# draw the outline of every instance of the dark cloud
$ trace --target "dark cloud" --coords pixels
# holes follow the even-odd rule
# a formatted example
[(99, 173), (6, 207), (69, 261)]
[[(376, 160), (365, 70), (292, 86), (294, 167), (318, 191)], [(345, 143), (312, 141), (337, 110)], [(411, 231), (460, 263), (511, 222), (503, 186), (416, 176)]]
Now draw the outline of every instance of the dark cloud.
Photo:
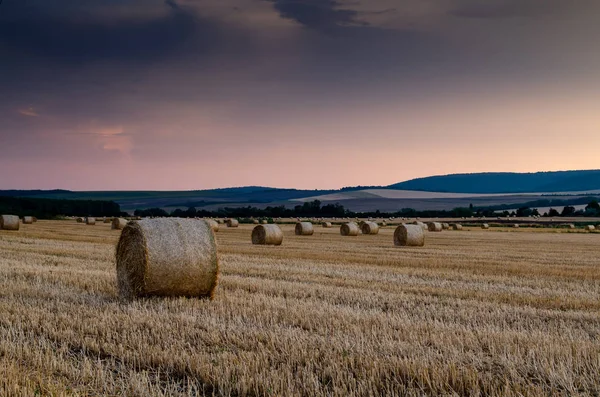
[(191, 12), (178, 8), (172, 0), (167, 0), (171, 11), (152, 19), (144, 19), (137, 17), (102, 19), (79, 15), (55, 15), (51, 17), (40, 13), (0, 21), (0, 45), (9, 48), (18, 53), (49, 58), (62, 62), (77, 63), (105, 60), (145, 61), (166, 58), (189, 41), (193, 39), (196, 52), (209, 51), (213, 43), (208, 38), (214, 35), (218, 28), (215, 23), (201, 19)]
[(559, 12), (568, 6), (568, 2), (551, 0), (542, 1), (532, 0), (502, 0), (498, 1), (475, 2), (459, 6), (451, 11), (449, 15), (466, 18), (483, 19), (500, 19), (520, 17), (529, 18)]
[(294, 20), (303, 25), (310, 28), (322, 30), (330, 30), (340, 26), (356, 25), (365, 24), (357, 19), (359, 13), (354, 10), (337, 8), (340, 6), (339, 1), (331, 0), (267, 0), (274, 3), (274, 7), (283, 18)]

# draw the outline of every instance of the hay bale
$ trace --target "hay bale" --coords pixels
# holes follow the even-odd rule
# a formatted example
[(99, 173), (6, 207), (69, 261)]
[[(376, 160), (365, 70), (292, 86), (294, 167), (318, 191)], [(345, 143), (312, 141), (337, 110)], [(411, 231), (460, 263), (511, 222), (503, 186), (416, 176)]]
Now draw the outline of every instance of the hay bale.
[(261, 224), (265, 225), (268, 224), (268, 220), (264, 219), (262, 221), (261, 219)]
[(450, 227), (448, 223), (442, 223), (442, 229), (444, 230), (448, 230)]
[(429, 233), (430, 232), (440, 232), (443, 230), (442, 225), (441, 223), (437, 222), (430, 222), (428, 223), (427, 224)]
[(332, 228), (332, 226), (333, 226), (331, 222), (322, 222), (322, 227), (325, 228)]
[(349, 222), (341, 225), (340, 230), (340, 234), (343, 236), (358, 236), (359, 232), (359, 228), (357, 224), (353, 222)]
[(229, 227), (234, 228), (239, 226), (239, 221), (236, 219), (227, 219), (226, 222), (227, 227)]
[(32, 217), (33, 223), (35, 223), (39, 220), (34, 216)]
[(513, 228), (519, 228), (520, 227), (519, 224), (515, 224), (514, 223)]
[(587, 225), (585, 228), (586, 231), (594, 231), (596, 229), (594, 225)]
[(396, 229), (394, 233), (394, 245), (399, 246), (424, 246), (425, 240), (425, 234), (423, 228), (419, 225), (413, 225), (400, 224)]
[(252, 244), (263, 245), (281, 245), (283, 240), (283, 233), (278, 225), (272, 224), (268, 225), (259, 225), (254, 228), (251, 235)]
[(381, 227), (386, 227), (387, 225), (388, 224), (384, 221), (381, 222)]
[(169, 296), (212, 297), (217, 284), (219, 265), (215, 237), (208, 222), (177, 218), (164, 218), (162, 219), (147, 219), (137, 222), (129, 222), (122, 231), (116, 250), (117, 279), (120, 298), (127, 299), (148, 296)]
[(489, 224), (485, 223), (484, 222), (481, 226), (481, 228), (485, 230), (489, 229)]
[(576, 228), (574, 224), (569, 224), (568, 223), (567, 228), (571, 229), (575, 229)]
[(222, 224), (225, 222), (221, 219), (218, 219), (216, 220), (218, 224)]
[(86, 225), (95, 225), (96, 221), (94, 217), (87, 217), (86, 220)]
[(215, 220), (209, 219), (205, 219), (205, 220), (209, 225), (213, 231), (214, 232), (218, 232), (219, 230), (219, 225)]
[(379, 227), (376, 222), (368, 221), (363, 223), (361, 226), (361, 230), (362, 234), (373, 235), (377, 235), (379, 231)]
[(114, 219), (117, 219), (115, 218), (104, 218), (104, 223), (112, 223)]
[(84, 222), (84, 218), (80, 217), (78, 217), (76, 221), (78, 223), (82, 223)]
[(295, 226), (295, 234), (297, 235), (308, 236), (313, 235), (314, 231), (314, 230), (313, 226), (311, 222), (297, 222)]
[(461, 224), (451, 224), (449, 225), (451, 230), (462, 230), (462, 228), (463, 228)]
[(255, 224), (259, 224), (260, 223), (259, 220), (255, 219), (253, 219), (252, 223)]
[(20, 225), (19, 218), (18, 216), (14, 215), (1, 215), (0, 218), (0, 230), (12, 230), (14, 231), (19, 230)]
[(122, 218), (113, 218), (111, 226), (112, 231), (113, 230), (121, 230), (126, 226), (128, 221), (126, 219)]
[(428, 231), (428, 226), (424, 223), (420, 221), (417, 220), (413, 222), (413, 225), (417, 225), (421, 227), (424, 231)]
[(33, 224), (33, 217), (29, 216), (24, 216), (23, 219), (23, 224)]

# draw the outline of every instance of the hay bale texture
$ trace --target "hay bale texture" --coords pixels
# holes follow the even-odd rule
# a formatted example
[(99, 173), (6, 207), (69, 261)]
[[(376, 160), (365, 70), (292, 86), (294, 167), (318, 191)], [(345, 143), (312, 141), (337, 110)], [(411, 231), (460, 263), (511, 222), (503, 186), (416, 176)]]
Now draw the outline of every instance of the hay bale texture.
[(445, 230), (449, 230), (450, 227), (448, 223), (442, 223), (442, 229)]
[(427, 224), (429, 233), (430, 232), (440, 232), (443, 230), (442, 225), (441, 223), (437, 222), (430, 222), (428, 223)]
[(261, 222), (257, 219), (253, 219), (252, 222), (254, 224), (258, 224)]
[(214, 232), (218, 232), (219, 230), (219, 223), (216, 221), (212, 219), (205, 219), (205, 220), (209, 225), (213, 231)]
[(102, 222), (107, 223), (112, 223), (114, 219), (118, 219), (116, 218), (104, 218), (104, 221)]
[(112, 222), (111, 223), (111, 229), (114, 230), (121, 230), (126, 226), (128, 221), (126, 219), (122, 218), (113, 218)]
[(362, 234), (370, 235), (374, 235), (378, 234), (379, 230), (379, 227), (377, 223), (370, 221), (363, 222), (361, 226), (361, 230)]
[(451, 224), (449, 225), (451, 230), (462, 230), (462, 228), (463, 228), (461, 224)]
[(0, 218), (0, 229), (3, 230), (9, 230), (14, 231), (19, 230), (20, 225), (19, 218), (18, 216), (14, 215), (1, 215)]
[(416, 225), (420, 226), (424, 231), (428, 231), (428, 226), (423, 222), (416, 220), (418, 221), (414, 221), (413, 224)]
[(84, 223), (84, 218), (80, 217), (78, 217), (76, 221), (78, 223)]
[(485, 223), (484, 222), (481, 226), (481, 228), (485, 230), (489, 229), (489, 224)]
[(86, 220), (86, 225), (95, 225), (96, 221), (97, 220), (93, 217), (87, 217)]
[(251, 235), (252, 244), (261, 245), (281, 245), (283, 240), (283, 233), (278, 225), (272, 224), (268, 224), (266, 225), (259, 225), (254, 228)]
[(596, 229), (594, 225), (587, 225), (585, 228), (586, 231), (594, 231)]
[(313, 226), (311, 222), (297, 222), (295, 226), (295, 234), (297, 235), (308, 236), (313, 235), (314, 231), (314, 230)]
[(332, 226), (333, 226), (331, 222), (322, 222), (322, 227), (325, 228), (332, 228)]
[(399, 246), (424, 246), (425, 240), (425, 234), (423, 228), (419, 225), (411, 225), (401, 224), (395, 229), (394, 236), (394, 245)]
[(268, 220), (264, 219), (259, 222), (264, 225), (268, 224)]
[(341, 225), (340, 230), (340, 234), (343, 236), (358, 236), (359, 232), (359, 228), (357, 224), (353, 222), (349, 222)]
[(239, 225), (239, 221), (236, 219), (227, 219), (226, 223), (227, 227), (232, 227), (230, 228), (238, 227)]
[(136, 297), (157, 296), (212, 297), (217, 284), (219, 265), (215, 236), (209, 224), (204, 221), (176, 218), (163, 218), (129, 222), (122, 231), (116, 250), (116, 261), (119, 295), (124, 299), (132, 299)]
[(23, 224), (33, 224), (34, 220), (33, 222), (33, 217), (31, 216), (24, 216), (23, 219)]

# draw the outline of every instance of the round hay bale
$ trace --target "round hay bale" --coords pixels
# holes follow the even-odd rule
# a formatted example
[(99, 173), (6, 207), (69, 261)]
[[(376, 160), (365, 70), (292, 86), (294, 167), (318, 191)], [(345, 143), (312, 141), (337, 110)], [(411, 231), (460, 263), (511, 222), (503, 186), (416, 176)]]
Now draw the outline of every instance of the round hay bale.
[(357, 224), (353, 222), (349, 222), (341, 225), (340, 230), (340, 234), (343, 236), (358, 236), (359, 232), (359, 228)]
[(111, 226), (112, 231), (113, 230), (121, 230), (126, 226), (128, 221), (126, 219), (122, 218), (113, 218)]
[(209, 225), (213, 231), (214, 232), (218, 232), (219, 230), (219, 225), (215, 220), (209, 219), (205, 219), (205, 220)]
[(463, 228), (461, 224), (451, 224), (449, 225), (451, 230), (462, 230), (462, 228)]
[(568, 223), (567, 228), (571, 229), (575, 229), (576, 228), (574, 224), (569, 224)]
[(394, 246), (424, 246), (425, 240), (425, 234), (423, 228), (419, 225), (411, 225), (401, 224), (395, 229), (394, 236)]
[(117, 219), (115, 218), (111, 218), (107, 217), (106, 219), (105, 217), (103, 222), (106, 223), (112, 223), (114, 219)]
[(386, 227), (387, 225), (388, 224), (384, 221), (382, 221), (381, 224), (382, 227)]
[(236, 219), (227, 219), (226, 223), (227, 227), (229, 227), (234, 228), (239, 226), (239, 221)]
[(77, 218), (76, 222), (79, 223), (83, 223), (84, 221), (84, 219), (80, 217), (78, 218)]
[(215, 236), (208, 223), (191, 219), (171, 218), (147, 219), (137, 222), (129, 222), (122, 231), (116, 250), (117, 279), (120, 298), (127, 299), (148, 296), (167, 296), (212, 297), (217, 284), (219, 265)]
[(594, 231), (596, 229), (594, 225), (587, 225), (585, 228), (586, 231)]
[(222, 224), (225, 222), (221, 219), (218, 219), (216, 220), (218, 224)]
[(377, 235), (379, 231), (379, 227), (376, 222), (368, 221), (363, 223), (361, 226), (361, 230), (362, 234), (373, 235)]
[(430, 222), (428, 223), (427, 224), (429, 233), (430, 232), (440, 232), (443, 230), (442, 225), (441, 223), (437, 222)]
[(489, 229), (489, 224), (485, 223), (484, 222), (481, 226), (481, 228), (485, 230)]
[(32, 217), (33, 223), (35, 223), (39, 220), (34, 216)]
[(29, 216), (24, 216), (23, 219), (23, 224), (33, 224), (33, 217)]
[(448, 230), (450, 227), (448, 223), (442, 223), (442, 229), (444, 230)]
[(519, 228), (520, 227), (519, 224), (515, 224), (514, 223), (513, 228)]
[(297, 235), (308, 236), (313, 235), (314, 231), (314, 229), (312, 223), (308, 222), (297, 222), (295, 226), (295, 234)]
[(325, 228), (332, 228), (332, 223), (330, 222), (322, 222), (322, 227)]
[(259, 224), (260, 223), (259, 220), (255, 219), (253, 219), (252, 223), (255, 224)]
[(261, 219), (261, 224), (265, 225), (268, 224), (268, 220), (264, 219), (262, 221)]
[(283, 240), (283, 233), (278, 225), (272, 224), (268, 225), (259, 225), (254, 228), (251, 235), (252, 244), (263, 245), (281, 245)]
[(87, 217), (86, 220), (86, 225), (95, 225), (96, 221), (94, 217)]
[(0, 229), (3, 230), (10, 230), (14, 231), (19, 230), (20, 225), (19, 218), (18, 216), (14, 215), (1, 215), (0, 218)]
[(428, 226), (424, 223), (418, 220), (413, 222), (413, 225), (417, 225), (421, 227), (424, 231), (428, 231)]

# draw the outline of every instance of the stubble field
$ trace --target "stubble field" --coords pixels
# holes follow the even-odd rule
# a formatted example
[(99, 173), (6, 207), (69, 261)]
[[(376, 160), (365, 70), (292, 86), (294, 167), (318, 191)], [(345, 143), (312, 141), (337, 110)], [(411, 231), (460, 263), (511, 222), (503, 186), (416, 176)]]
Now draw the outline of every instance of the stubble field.
[(281, 247), (252, 246), (250, 240), (250, 224), (232, 230), (222, 226), (217, 234), (221, 263), (220, 283), (214, 301), (191, 299), (146, 299), (124, 304), (117, 298), (114, 249), (119, 233), (106, 224), (88, 226), (70, 221), (41, 221), (33, 225), (22, 225), (19, 232), (0, 231), (0, 396), (58, 395), (161, 396), (227, 395), (322, 396), (480, 395), (495, 396), (600, 395), (600, 234), (520, 229), (468, 230), (427, 233), (425, 248), (402, 248), (392, 246), (393, 227), (383, 228), (377, 236), (341, 237), (338, 228), (326, 229), (316, 226), (314, 236), (293, 236), (293, 225), (282, 225), (285, 236)]

